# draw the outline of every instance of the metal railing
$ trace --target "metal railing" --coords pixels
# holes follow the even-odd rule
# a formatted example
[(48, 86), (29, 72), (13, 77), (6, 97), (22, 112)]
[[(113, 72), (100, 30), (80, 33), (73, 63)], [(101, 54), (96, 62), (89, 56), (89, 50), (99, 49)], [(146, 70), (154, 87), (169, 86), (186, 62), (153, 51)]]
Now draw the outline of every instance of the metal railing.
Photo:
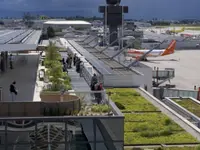
[[(91, 149), (95, 150), (99, 148), (104, 149), (104, 150), (109, 149), (103, 144), (109, 144), (115, 147), (111, 150), (123, 149), (123, 127), (117, 124), (123, 122), (123, 117), (112, 117), (114, 118), (106, 117), (99, 117), (98, 119), (94, 117), (88, 117), (82, 118), (70, 116), (71, 117), (49, 117), (43, 118), (39, 117), (31, 118), (33, 117), (27, 118), (8, 118), (0, 119), (1, 125), (0, 124), (1, 130), (1, 138), (0, 149), (8, 150), (9, 149), (25, 149), (29, 150), (31, 149), (44, 150), (42, 149), (48, 150), (61, 148), (64, 150), (68, 150), (75, 146), (84, 149)], [(13, 128), (10, 122), (16, 122), (20, 125), (23, 121), (27, 123), (31, 121), (32, 127), (30, 128), (24, 128), (23, 126), (20, 128)], [(110, 133), (111, 131), (105, 130), (109, 127), (114, 134), (114, 136)], [(99, 130), (102, 131), (104, 132), (99, 132)], [(112, 139), (108, 141), (107, 139)], [(119, 134), (119, 130), (121, 131)]]

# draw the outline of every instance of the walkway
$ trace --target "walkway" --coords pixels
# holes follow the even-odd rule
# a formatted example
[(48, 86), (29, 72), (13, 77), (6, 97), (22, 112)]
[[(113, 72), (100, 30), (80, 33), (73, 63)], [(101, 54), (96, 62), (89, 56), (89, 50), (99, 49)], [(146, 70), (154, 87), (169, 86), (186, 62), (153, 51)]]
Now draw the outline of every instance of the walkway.
[[(80, 74), (76, 72), (76, 70), (75, 65), (74, 67), (73, 64), (71, 69), (68, 69), (68, 75), (69, 75), (71, 79), (72, 89), (75, 91), (90, 91), (90, 87), (89, 86), (83, 77), (80, 77)], [(67, 57), (67, 53), (65, 52), (60, 52), (60, 53), (63, 59), (64, 57), (65, 59), (65, 61)]]
[(89, 85), (88, 85), (83, 77), (80, 77), (80, 74), (76, 72), (76, 68), (74, 66), (72, 69), (68, 69), (68, 75), (69, 75), (71, 79), (72, 89), (75, 91), (90, 91), (90, 89)]
[(6, 73), (1, 74), (0, 81), (0, 85), (3, 89), (2, 101), (11, 101), (11, 97), (9, 92), (9, 88), (10, 84), (14, 81), (16, 81), (16, 87), (18, 91), (18, 94), (16, 98), (16, 101), (29, 101), (29, 102), (33, 100), (34, 88), (35, 90), (36, 73), (38, 61), (38, 54), (35, 54), (31, 53), (27, 55), (26, 54), (27, 60), (28, 60), (26, 64), (24, 64), (21, 62), (17, 61), (17, 57), (18, 58), (21, 56), (16, 56), (16, 62), (14, 65), (14, 69), (12, 70), (8, 69)]

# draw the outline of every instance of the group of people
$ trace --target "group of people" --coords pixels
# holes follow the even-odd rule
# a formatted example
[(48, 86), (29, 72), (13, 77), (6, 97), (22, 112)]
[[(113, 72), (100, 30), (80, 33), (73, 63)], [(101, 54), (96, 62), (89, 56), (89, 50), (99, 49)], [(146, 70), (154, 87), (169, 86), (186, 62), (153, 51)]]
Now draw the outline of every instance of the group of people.
[[(72, 68), (72, 62), (73, 64), (76, 68), (76, 71), (78, 74), (79, 72), (81, 77), (81, 69), (82, 67), (81, 68), (82, 63), (81, 59), (78, 57), (77, 56), (75, 53), (73, 57), (71, 54), (68, 54), (68, 56), (65, 61), (65, 58), (62, 58), (61, 63), (62, 61), (63, 67), (63, 72), (67, 72), (68, 73), (67, 69), (70, 68)], [(96, 74), (94, 74), (91, 80), (91, 86), (90, 84), (91, 91), (101, 91), (103, 90), (102, 82), (101, 84), (98, 80), (98, 78)], [(99, 92), (100, 93), (96, 93), (94, 94), (95, 100), (96, 100), (98, 104), (100, 104), (102, 100), (102, 94)]]
[(81, 66), (82, 60), (81, 62), (80, 58), (77, 57), (75, 53), (73, 57), (71, 54), (68, 54), (68, 56), (65, 61), (65, 58), (62, 58), (61, 63), (62, 61), (63, 67), (63, 72), (68, 72), (68, 70), (66, 69), (70, 68), (68, 69), (72, 68), (72, 62), (73, 64), (76, 68), (76, 72), (79, 73), (81, 72)]
[(63, 72), (69, 72), (67, 70), (68, 68), (72, 68), (72, 56), (69, 54), (67, 58), (66, 57), (66, 61), (65, 58), (62, 58), (61, 63), (62, 61), (63, 67)]
[[(96, 74), (94, 74), (91, 80), (91, 86), (90, 84), (91, 91), (102, 91), (103, 90), (103, 86), (101, 82), (98, 81), (98, 78)], [(100, 93), (94, 93), (95, 99), (96, 100), (98, 104), (100, 104), (102, 100), (102, 93), (98, 92)]]

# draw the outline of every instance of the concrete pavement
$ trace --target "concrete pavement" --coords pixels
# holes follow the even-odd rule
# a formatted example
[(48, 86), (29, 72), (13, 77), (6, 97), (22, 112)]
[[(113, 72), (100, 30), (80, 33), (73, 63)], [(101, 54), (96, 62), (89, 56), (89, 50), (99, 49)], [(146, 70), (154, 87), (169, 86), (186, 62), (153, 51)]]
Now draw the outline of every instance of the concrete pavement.
[(20, 56), (16, 56), (16, 61), (14, 65), (14, 69), (8, 69), (5, 73), (1, 74), (0, 83), (1, 88), (2, 86), (3, 92), (2, 101), (11, 101), (11, 97), (10, 95), (9, 88), (10, 84), (14, 81), (16, 81), (16, 87), (18, 91), (18, 94), (16, 98), (16, 101), (33, 101), (33, 97), (35, 86), (36, 76), (36, 72), (38, 65), (38, 54), (35, 54), (31, 53), (25, 56), (27, 57), (27, 63), (22, 63), (18, 58), (22, 56), (18, 55)]

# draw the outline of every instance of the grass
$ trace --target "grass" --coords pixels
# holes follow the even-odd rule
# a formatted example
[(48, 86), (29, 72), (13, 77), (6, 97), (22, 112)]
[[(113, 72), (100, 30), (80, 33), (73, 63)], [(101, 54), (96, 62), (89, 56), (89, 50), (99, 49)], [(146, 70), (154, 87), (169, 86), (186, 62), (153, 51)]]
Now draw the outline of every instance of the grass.
[(94, 105), (91, 107), (91, 111), (93, 112), (100, 113), (98, 112), (104, 113), (112, 111), (111, 110), (111, 108), (107, 105), (97, 104), (99, 105)]
[(196, 31), (200, 30), (200, 27), (188, 27), (184, 29), (187, 30), (196, 30)]
[(123, 88), (123, 92), (119, 92), (122, 91), (121, 89), (113, 89), (111, 90), (107, 90), (112, 92), (112, 94), (110, 98), (116, 103), (119, 104), (121, 104), (121, 106), (124, 106), (124, 109), (121, 109), (122, 112), (133, 111), (158, 111), (158, 109), (154, 107), (151, 103), (146, 100), (141, 96), (140, 95), (140, 94), (136, 92), (131, 89), (124, 89)]
[(133, 89), (122, 89), (118, 88), (120, 89), (108, 89), (107, 91), (111, 92), (110, 98), (115, 102), (118, 107), (122, 112), (131, 111), (131, 113), (124, 113), (125, 118), (124, 133), (124, 141), (126, 147), (126, 145), (141, 144), (149, 144), (180, 143), (193, 143), (198, 142), (196, 139), (185, 131), (178, 125), (176, 123), (160, 112), (150, 112), (153, 111), (158, 111), (158, 109), (149, 102)]
[(200, 105), (190, 99), (172, 99), (172, 100), (189, 111), (199, 117), (200, 117)]
[[(170, 147), (166, 148), (154, 148), (146, 149), (142, 148), (139, 150), (200, 150), (200, 148), (198, 147)], [(130, 148), (126, 148), (123, 150), (138, 150), (140, 149)]]

